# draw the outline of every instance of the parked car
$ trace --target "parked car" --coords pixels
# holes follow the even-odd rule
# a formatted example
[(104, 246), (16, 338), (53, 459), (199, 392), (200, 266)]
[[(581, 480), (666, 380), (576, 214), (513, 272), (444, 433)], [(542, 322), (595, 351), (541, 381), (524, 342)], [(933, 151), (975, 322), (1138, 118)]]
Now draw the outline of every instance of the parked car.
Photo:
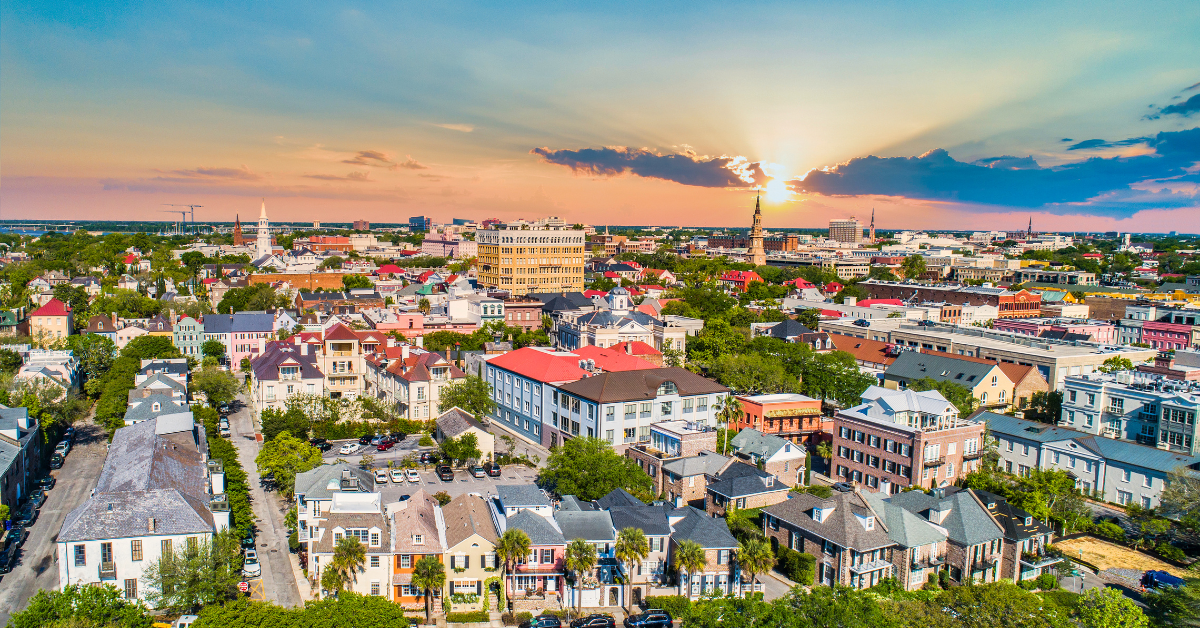
[(646, 612), (629, 616), (625, 620), (623, 625), (627, 628), (672, 628), (672, 619), (669, 613), (665, 611), (657, 609), (651, 609)]
[(261, 576), (261, 565), (258, 559), (256, 550), (248, 549), (245, 553), (242, 572), (243, 576), (247, 578), (256, 578)]
[(420, 454), (420, 463), (425, 464), (430, 464), (435, 463), (439, 460), (437, 454), (430, 452), (424, 452)]
[(28, 537), (28, 531), (24, 525), (13, 525), (12, 529), (9, 532), (8, 541), (9, 545), (18, 547), (22, 546)]
[(39, 508), (46, 501), (46, 494), (41, 488), (35, 489), (30, 493), (29, 499), (34, 508)]
[(61, 469), (63, 465), (64, 461), (64, 457), (62, 455), (55, 453), (57, 454), (52, 455), (50, 462), (50, 469)]
[(385, 436), (376, 434), (370, 441), (370, 445), (374, 446), (378, 446), (380, 444), (385, 440)]
[(37, 508), (30, 502), (26, 502), (17, 512), (13, 519), (14, 525), (22, 525), (27, 527), (32, 525), (37, 520), (38, 514)]
[(54, 452), (65, 457), (69, 452), (71, 448), (71, 442), (64, 440), (56, 444)]
[(470, 468), (470, 472), (473, 477), (478, 478), (483, 478), (487, 477), (487, 474), (483, 467), (479, 465), (475, 465)]
[(390, 471), (390, 477), (392, 482), (398, 484), (405, 482), (405, 477), (404, 470), (399, 468), (392, 468)]
[(388, 474), (386, 469), (376, 469), (374, 473), (375, 479), (376, 484), (386, 484), (388, 481)]
[(352, 454), (358, 449), (358, 445), (352, 442), (348, 442), (339, 447), (339, 454)]
[(611, 615), (603, 614), (593, 614), (588, 616), (576, 619), (570, 622), (570, 628), (615, 628), (615, 620)]
[(853, 485), (849, 483), (845, 482), (838, 482), (832, 485), (832, 487), (836, 491), (845, 493), (852, 492), (855, 490)]
[(231, 431), (229, 426), (230, 425), (227, 424), (219, 426), (218, 431), (219, 436), (226, 438), (231, 438)]
[(56, 478), (49, 475), (39, 480), (37, 486), (43, 490), (48, 490), (53, 489), (56, 483)]
[(17, 546), (10, 545), (8, 549), (0, 551), (0, 574), (8, 574), (12, 569), (15, 562), (15, 554), (17, 550)]
[(500, 465), (490, 462), (486, 464), (485, 463), (484, 468), (488, 476), (493, 477), (499, 477), (503, 474)]
[(358, 440), (359, 445), (369, 445), (374, 437), (371, 435), (363, 435)]
[(402, 432), (393, 432), (387, 435), (395, 442), (400, 442), (406, 439), (406, 434)]
[(253, 548), (256, 543), (256, 539), (254, 531), (252, 527), (243, 538), (241, 542), (243, 548)]
[(561, 628), (562, 624), (558, 617), (551, 615), (541, 615), (525, 621), (520, 624), (518, 628)]
[(414, 469), (408, 469), (405, 473), (408, 482), (418, 484), (422, 481), (420, 474)]
[(383, 439), (377, 446), (377, 451), (386, 451), (390, 449), (395, 445), (394, 441), (387, 439)]
[(75, 427), (67, 427), (63, 434), (63, 439), (68, 440), (73, 442), (76, 432)]
[(314, 438), (310, 440), (310, 444), (318, 449), (322, 452), (328, 451), (332, 449), (333, 445), (326, 440), (328, 439), (320, 438)]
[(454, 474), (453, 470), (450, 466), (446, 465), (442, 465), (437, 468), (437, 474), (440, 479), (445, 482), (449, 482), (454, 480)]

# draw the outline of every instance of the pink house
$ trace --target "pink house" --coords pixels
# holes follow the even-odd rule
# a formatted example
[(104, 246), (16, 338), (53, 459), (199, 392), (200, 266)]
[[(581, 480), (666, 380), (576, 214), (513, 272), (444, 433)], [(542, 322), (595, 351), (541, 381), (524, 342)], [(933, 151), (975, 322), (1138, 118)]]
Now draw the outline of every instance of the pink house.
[(1162, 350), (1179, 349), (1189, 349), (1192, 329), (1192, 325), (1152, 321), (1148, 321), (1143, 325), (1142, 340), (1153, 348)]
[(994, 326), (995, 330), (1039, 337), (1048, 332), (1056, 332), (1060, 334), (1077, 334), (1089, 336), (1092, 341), (1103, 343), (1117, 343), (1117, 329), (1115, 325), (1102, 321), (1042, 318), (1030, 319), (995, 319)]

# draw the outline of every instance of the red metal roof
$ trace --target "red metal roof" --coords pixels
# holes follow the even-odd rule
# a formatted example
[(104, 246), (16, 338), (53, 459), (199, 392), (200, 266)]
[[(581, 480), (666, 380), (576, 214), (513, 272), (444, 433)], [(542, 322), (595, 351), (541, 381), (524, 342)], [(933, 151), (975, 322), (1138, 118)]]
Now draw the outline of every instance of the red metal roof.
[(51, 299), (50, 301), (30, 314), (30, 316), (66, 316), (70, 314), (71, 308), (57, 299)]
[(529, 347), (525, 347), (499, 356), (488, 361), (489, 365), (502, 368), (540, 382), (570, 382), (588, 376), (588, 372), (578, 366), (579, 356), (572, 354), (557, 354)]
[(594, 360), (597, 367), (604, 371), (615, 372), (659, 368), (655, 365), (635, 355), (624, 353), (624, 346), (619, 349), (615, 346), (608, 348), (601, 348), (597, 346), (591, 345), (577, 349), (573, 352), (581, 358)]

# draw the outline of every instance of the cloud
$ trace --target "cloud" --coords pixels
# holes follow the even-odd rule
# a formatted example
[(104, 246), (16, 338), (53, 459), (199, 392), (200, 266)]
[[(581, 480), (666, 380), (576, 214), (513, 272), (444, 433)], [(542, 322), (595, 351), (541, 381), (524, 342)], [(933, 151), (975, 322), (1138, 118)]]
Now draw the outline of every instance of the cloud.
[(379, 151), (367, 150), (363, 150), (356, 153), (352, 158), (343, 160), (341, 163), (364, 166), (377, 167), (384, 167), (394, 169), (397, 165), (387, 155)]
[(194, 169), (174, 170), (167, 173), (176, 177), (180, 177), (192, 179), (225, 179), (258, 180), (262, 178), (262, 176), (249, 170), (244, 164), (238, 168), (204, 167), (199, 167)]
[(428, 167), (418, 162), (409, 155), (406, 155), (406, 160), (397, 164), (395, 167), (413, 170), (426, 170)]
[(1187, 99), (1186, 101), (1163, 107), (1153, 118), (1165, 115), (1179, 115), (1183, 117), (1188, 117), (1197, 112), (1200, 112), (1200, 94), (1196, 94)]
[(1071, 151), (1076, 150), (1082, 150), (1098, 148), (1108, 148), (1141, 144), (1146, 143), (1152, 139), (1151, 137), (1139, 137), (1116, 141), (1108, 141), (1100, 139), (1093, 139), (1081, 141), (1068, 147), (1067, 150)]
[(353, 171), (344, 176), (328, 174), (317, 174), (301, 175), (306, 178), (330, 181), (370, 182), (367, 172), (361, 172)]
[[(862, 157), (828, 168), (810, 171), (804, 177), (788, 182), (795, 191), (832, 196), (880, 195), (992, 205), (1027, 207), (1047, 207), (1053, 212), (1058, 204), (1084, 203), (1100, 195), (1130, 189), (1133, 184), (1159, 179), (1190, 177), (1188, 169), (1200, 159), (1200, 127), (1184, 131), (1159, 133), (1153, 137), (1128, 139), (1121, 142), (1145, 143), (1154, 153), (1128, 157), (1097, 157), (1054, 167), (1042, 167), (1030, 158), (1001, 157), (971, 162), (956, 161), (943, 149), (935, 149), (917, 157)], [(1116, 214), (1128, 214), (1130, 210), (1117, 203), (1099, 209)]]
[(467, 133), (473, 132), (475, 128), (473, 125), (469, 124), (445, 123), (435, 123), (433, 126), (456, 131)]
[(576, 150), (563, 149), (555, 150), (543, 147), (533, 149), (531, 153), (539, 156), (548, 163), (566, 166), (575, 172), (608, 177), (617, 176), (627, 172), (641, 177), (660, 179), (697, 187), (731, 187), (742, 188), (757, 184), (765, 184), (767, 178), (759, 162), (750, 162), (744, 157), (715, 157), (701, 156), (690, 150), (681, 153), (661, 154), (646, 148), (636, 149), (625, 147), (588, 148)]

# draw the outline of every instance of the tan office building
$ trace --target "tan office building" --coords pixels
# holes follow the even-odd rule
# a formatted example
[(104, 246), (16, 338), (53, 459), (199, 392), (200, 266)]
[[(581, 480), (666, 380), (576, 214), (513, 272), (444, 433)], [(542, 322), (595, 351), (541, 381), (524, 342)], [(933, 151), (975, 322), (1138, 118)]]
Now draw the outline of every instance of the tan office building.
[(846, 243), (859, 243), (863, 242), (863, 225), (853, 217), (849, 219), (836, 219), (830, 220), (829, 227), (829, 239)]
[(585, 232), (564, 226), (542, 226), (519, 223), (509, 223), (492, 229), (476, 231), (478, 247), (478, 279), (481, 287), (506, 290), (515, 296), (543, 292), (584, 291), (584, 250)]

